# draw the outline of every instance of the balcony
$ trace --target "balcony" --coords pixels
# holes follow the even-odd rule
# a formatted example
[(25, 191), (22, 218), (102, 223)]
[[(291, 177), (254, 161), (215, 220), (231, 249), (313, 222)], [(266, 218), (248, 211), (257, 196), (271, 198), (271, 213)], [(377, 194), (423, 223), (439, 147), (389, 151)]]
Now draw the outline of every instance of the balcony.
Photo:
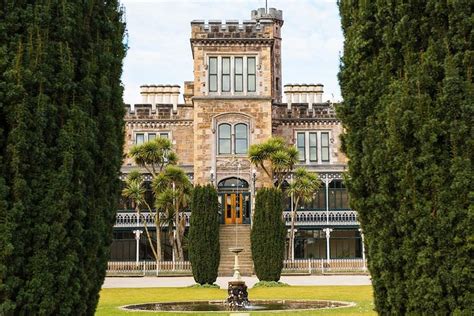
[[(295, 226), (360, 226), (357, 217), (357, 212), (352, 210), (331, 210), (327, 213), (326, 211), (302, 210), (297, 211)], [(116, 215), (116, 221), (114, 226), (115, 228), (136, 227), (143, 227), (143, 220), (145, 220), (147, 226), (154, 227), (155, 223), (152, 215), (148, 212), (142, 212), (140, 221), (138, 222), (137, 213), (132, 211), (119, 211)], [(287, 227), (291, 225), (291, 211), (284, 211), (283, 214)], [(184, 216), (186, 225), (188, 228), (190, 220), (191, 212), (185, 212), (180, 215)], [(165, 214), (161, 214), (161, 220), (165, 221)]]
[[(357, 212), (349, 209), (346, 210), (329, 210), (329, 212), (324, 211), (304, 210), (298, 210), (296, 214), (296, 218), (295, 223), (296, 226), (360, 226), (357, 217)], [(287, 227), (291, 225), (291, 211), (284, 211), (283, 214)]]
[[(118, 211), (116, 214), (116, 220), (114, 226), (115, 228), (126, 227), (143, 227), (145, 222), (148, 227), (155, 227), (155, 222), (152, 214), (148, 212), (141, 212), (141, 218), (142, 219), (138, 220), (138, 216), (136, 212), (130, 211)], [(190, 217), (192, 212), (184, 212), (180, 214), (180, 220), (184, 216), (185, 221), (187, 228), (189, 225)], [(163, 222), (166, 218), (165, 214), (161, 212), (160, 216), (160, 220)]]

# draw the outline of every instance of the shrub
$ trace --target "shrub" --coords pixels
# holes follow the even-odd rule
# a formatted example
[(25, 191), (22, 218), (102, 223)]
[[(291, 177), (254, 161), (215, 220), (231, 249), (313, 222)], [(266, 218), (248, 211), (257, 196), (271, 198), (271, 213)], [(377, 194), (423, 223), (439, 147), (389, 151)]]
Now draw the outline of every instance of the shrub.
[(218, 203), (217, 192), (213, 186), (209, 185), (203, 187), (199, 186), (195, 187), (192, 196), (190, 226), (188, 239), (189, 245), (189, 258), (192, 266), (192, 270), (195, 281), (200, 284), (212, 284), (216, 281), (220, 259), (219, 236), (219, 226)]
[(283, 195), (281, 190), (274, 188), (264, 188), (259, 190), (256, 197), (254, 221), (251, 233), (251, 240), (252, 256), (257, 277), (262, 281), (279, 281), (283, 266), (286, 232), (286, 230), (282, 215), (283, 205)]

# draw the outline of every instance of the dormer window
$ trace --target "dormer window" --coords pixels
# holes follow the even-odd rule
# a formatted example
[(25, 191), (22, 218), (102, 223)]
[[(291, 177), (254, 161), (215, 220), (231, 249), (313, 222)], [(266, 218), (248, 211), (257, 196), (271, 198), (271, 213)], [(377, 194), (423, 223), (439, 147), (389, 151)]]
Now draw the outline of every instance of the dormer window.
[(257, 90), (257, 60), (255, 56), (210, 56), (208, 59), (208, 93), (219, 93), (232, 95), (237, 94), (255, 93)]

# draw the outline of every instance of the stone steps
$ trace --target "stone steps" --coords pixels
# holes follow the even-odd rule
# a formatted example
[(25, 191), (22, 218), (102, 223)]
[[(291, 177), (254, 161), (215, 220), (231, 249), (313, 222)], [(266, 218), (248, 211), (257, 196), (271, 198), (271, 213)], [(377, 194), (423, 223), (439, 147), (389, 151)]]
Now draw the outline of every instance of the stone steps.
[(228, 249), (236, 246), (235, 238), (237, 229), (237, 246), (243, 248), (243, 250), (239, 255), (240, 275), (249, 276), (253, 274), (253, 263), (251, 254), (250, 239), (250, 225), (242, 224), (237, 225), (221, 225), (219, 233), (220, 235), (220, 263), (218, 272), (219, 276), (233, 276), (234, 258), (234, 254)]

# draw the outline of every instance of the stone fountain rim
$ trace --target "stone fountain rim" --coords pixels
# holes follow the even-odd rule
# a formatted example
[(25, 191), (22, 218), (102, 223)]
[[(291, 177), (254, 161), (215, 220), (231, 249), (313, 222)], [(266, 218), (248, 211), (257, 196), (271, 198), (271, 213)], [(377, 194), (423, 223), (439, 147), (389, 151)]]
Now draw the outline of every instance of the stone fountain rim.
[[(353, 307), (357, 306), (357, 303), (348, 301), (327, 300), (295, 299), (255, 299), (250, 301), (251, 303), (266, 302), (276, 302), (280, 303), (291, 302), (330, 302), (342, 304), (346, 304), (345, 306), (329, 307), (318, 308), (296, 309), (279, 310), (269, 311), (259, 311), (262, 313), (279, 313), (299, 311), (323, 310), (326, 309), (336, 309)], [(200, 303), (219, 304), (227, 304), (227, 300), (195, 300), (193, 301), (177, 301), (155, 302), (132, 304), (124, 305), (119, 307), (120, 310), (127, 311), (139, 312), (164, 313), (174, 313), (177, 311), (165, 311), (141, 310), (126, 308), (132, 306), (152, 304), (174, 304), (191, 303), (196, 304)], [(178, 311), (181, 313), (189, 314), (193, 314), (200, 313), (201, 311), (197, 312), (195, 311)], [(222, 311), (202, 311), (206, 313), (222, 313)]]

